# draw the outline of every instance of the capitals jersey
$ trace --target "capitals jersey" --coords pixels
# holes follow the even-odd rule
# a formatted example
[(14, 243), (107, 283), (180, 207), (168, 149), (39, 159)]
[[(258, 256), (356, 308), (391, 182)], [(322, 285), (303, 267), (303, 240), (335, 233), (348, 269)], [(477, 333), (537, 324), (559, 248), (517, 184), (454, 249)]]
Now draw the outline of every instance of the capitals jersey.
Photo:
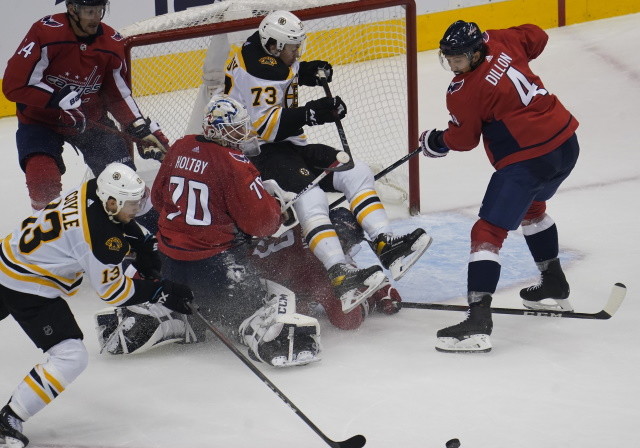
[(126, 233), (142, 232), (134, 221), (126, 225), (116, 224), (110, 220), (96, 194), (96, 180), (93, 179), (55, 200), (38, 213), (25, 219), (21, 226), (2, 240), (0, 248), (0, 284), (15, 291), (50, 298), (76, 295), (84, 276), (88, 277), (91, 284), (103, 301), (114, 306), (130, 305), (150, 300), (158, 290), (158, 284), (149, 280), (134, 280), (123, 275), (122, 261), (130, 248)]
[(267, 143), (287, 140), (297, 145), (306, 145), (306, 136), (302, 128), (305, 122), (305, 112), (303, 108), (298, 108), (298, 71), (301, 63), (297, 60), (289, 67), (280, 60), (266, 53), (261, 45), (257, 30), (240, 48), (231, 52), (225, 71), (225, 93), (245, 106), (251, 118), (252, 123), (261, 143)]
[(59, 110), (56, 105), (48, 105), (53, 94), (68, 85), (81, 94), (82, 101), (81, 110), (89, 120), (97, 121), (109, 111), (125, 128), (142, 114), (132, 97), (127, 77), (128, 68), (125, 60), (123, 38), (117, 31), (103, 23), (99, 26), (97, 36), (77, 37), (73, 32), (66, 12), (44, 17), (33, 25), (7, 64), (2, 85), (4, 94), (9, 100), (17, 103), (17, 115), (20, 122), (28, 124), (40, 124), (53, 128), (60, 133), (74, 133), (71, 129), (58, 127)]
[(280, 208), (277, 202), (263, 187), (259, 172), (239, 150), (221, 146), (196, 135), (188, 135), (174, 142), (162, 163), (153, 185), (151, 198), (154, 207), (160, 214), (158, 225), (158, 246), (160, 251), (175, 260), (201, 260), (213, 256), (245, 242), (246, 235), (263, 237), (275, 233), (281, 223)]
[(446, 96), (448, 109), (451, 117), (448, 128), (443, 135), (446, 146), (451, 150), (464, 151), (476, 148), (482, 135), (486, 152), (493, 166), (498, 169), (516, 162), (541, 156), (554, 150), (573, 135), (578, 126), (578, 122), (561, 103), (556, 96), (546, 90), (540, 78), (531, 71), (528, 63), (541, 54), (548, 40), (547, 34), (536, 25), (523, 25), (507, 29), (488, 31), (483, 35), (487, 50), (484, 60), (475, 70), (455, 76), (448, 89)]

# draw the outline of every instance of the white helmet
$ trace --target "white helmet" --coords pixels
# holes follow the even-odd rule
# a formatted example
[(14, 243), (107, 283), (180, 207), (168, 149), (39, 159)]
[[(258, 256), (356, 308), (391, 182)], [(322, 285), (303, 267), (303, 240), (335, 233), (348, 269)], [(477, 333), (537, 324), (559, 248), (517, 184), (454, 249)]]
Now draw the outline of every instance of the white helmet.
[[(286, 44), (300, 45), (299, 55), (303, 53), (303, 47), (306, 37), (302, 21), (289, 11), (279, 10), (270, 13), (263, 19), (259, 27), (259, 34), (262, 46), (266, 52), (276, 57), (278, 57)], [(276, 53), (271, 53), (268, 49), (267, 45), (270, 39), (274, 39), (276, 46)]]
[(215, 141), (220, 144), (235, 148), (239, 148), (240, 144), (250, 138), (251, 128), (249, 114), (242, 104), (228, 96), (223, 94), (215, 94), (211, 99), (206, 107), (203, 122), (203, 134), (206, 139)]
[[(131, 202), (137, 205), (145, 198), (146, 187), (144, 182), (133, 169), (121, 163), (111, 163), (101, 172), (97, 179), (97, 194), (101, 201), (105, 210), (110, 216), (114, 216), (120, 212), (127, 202)], [(115, 212), (108, 211), (106, 204), (109, 198), (114, 198), (117, 203), (117, 208)]]

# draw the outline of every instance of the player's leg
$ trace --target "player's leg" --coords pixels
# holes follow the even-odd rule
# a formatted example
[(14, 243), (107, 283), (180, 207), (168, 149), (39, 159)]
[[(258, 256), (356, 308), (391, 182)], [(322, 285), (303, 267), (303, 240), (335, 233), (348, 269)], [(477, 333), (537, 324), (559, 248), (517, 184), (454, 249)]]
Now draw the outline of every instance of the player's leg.
[(88, 362), (88, 355), (82, 340), (83, 336), (66, 302), (62, 298), (50, 299), (17, 292), (0, 286), (6, 307), (33, 342), (48, 355), (43, 363), (35, 365), (14, 391), (8, 403), (0, 412), (0, 438), (11, 439), (25, 445), (29, 442), (22, 434), (22, 424), (42, 409), (68, 387), (86, 367)]
[[(544, 186), (536, 196), (521, 223), (523, 234), (533, 258), (541, 274), (539, 283), (521, 290), (520, 295), (526, 308), (571, 311), (572, 307), (568, 300), (570, 289), (558, 257), (559, 250), (558, 233), (555, 222), (546, 212), (546, 203), (555, 193), (560, 185), (568, 176), (574, 167), (580, 150), (575, 135), (557, 149), (535, 161), (530, 162), (532, 169), (545, 170), (549, 173)], [(551, 172), (548, 167), (554, 167)]]
[(27, 186), (33, 210), (41, 210), (50, 202), (60, 195), (62, 187), (61, 179), (66, 169), (62, 157), (62, 153), (64, 140), (60, 135), (41, 125), (18, 123), (18, 129), (16, 133), (16, 142), (20, 167), (25, 173)]

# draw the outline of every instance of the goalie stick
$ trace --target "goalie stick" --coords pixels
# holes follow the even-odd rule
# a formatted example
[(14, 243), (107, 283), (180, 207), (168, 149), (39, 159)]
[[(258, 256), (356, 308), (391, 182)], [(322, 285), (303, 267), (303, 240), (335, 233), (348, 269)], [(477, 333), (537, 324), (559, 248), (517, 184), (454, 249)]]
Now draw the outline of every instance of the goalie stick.
[(364, 446), (366, 442), (366, 438), (361, 435), (355, 435), (344, 441), (335, 441), (326, 436), (309, 418), (248, 359), (242, 353), (223, 333), (209, 322), (200, 312), (195, 304), (189, 302), (188, 306), (196, 317), (201, 320), (214, 335), (225, 345), (266, 385), (317, 434), (332, 448), (360, 448)]
[[(588, 313), (565, 311), (553, 311), (525, 309), (491, 307), (492, 314), (503, 314), (520, 315), (541, 317), (564, 318), (589, 319), (604, 320), (611, 318), (616, 312), (620, 306), (626, 295), (626, 286), (621, 283), (615, 283), (604, 307), (601, 311), (594, 313)], [(467, 311), (469, 306), (459, 305), (452, 305), (433, 303), (414, 303), (405, 301), (397, 303), (403, 308), (426, 309), (450, 311)]]

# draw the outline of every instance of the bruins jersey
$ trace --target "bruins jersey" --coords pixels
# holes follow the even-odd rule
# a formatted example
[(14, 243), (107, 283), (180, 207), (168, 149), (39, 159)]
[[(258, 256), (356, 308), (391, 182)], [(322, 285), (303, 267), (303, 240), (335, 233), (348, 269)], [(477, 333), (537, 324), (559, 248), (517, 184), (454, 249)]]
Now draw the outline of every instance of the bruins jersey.
[(110, 220), (96, 194), (96, 180), (93, 179), (70, 191), (48, 205), (40, 212), (23, 220), (21, 226), (2, 240), (0, 248), (0, 283), (6, 287), (17, 291), (49, 298), (76, 295), (85, 274), (102, 300), (113, 306), (138, 303), (149, 300), (158, 288), (158, 284), (147, 280), (134, 280), (123, 275), (122, 261), (130, 249), (125, 232), (132, 233), (131, 229), (143, 232), (133, 220), (129, 225), (116, 224)]
[(287, 140), (298, 145), (306, 145), (306, 137), (302, 128), (305, 121), (305, 112), (303, 108), (298, 108), (298, 72), (300, 64), (297, 60), (289, 67), (279, 59), (267, 54), (261, 45), (257, 30), (245, 43), (242, 47), (232, 50), (225, 69), (225, 93), (241, 103), (246, 107), (251, 118), (253, 126), (261, 143), (267, 143)]

